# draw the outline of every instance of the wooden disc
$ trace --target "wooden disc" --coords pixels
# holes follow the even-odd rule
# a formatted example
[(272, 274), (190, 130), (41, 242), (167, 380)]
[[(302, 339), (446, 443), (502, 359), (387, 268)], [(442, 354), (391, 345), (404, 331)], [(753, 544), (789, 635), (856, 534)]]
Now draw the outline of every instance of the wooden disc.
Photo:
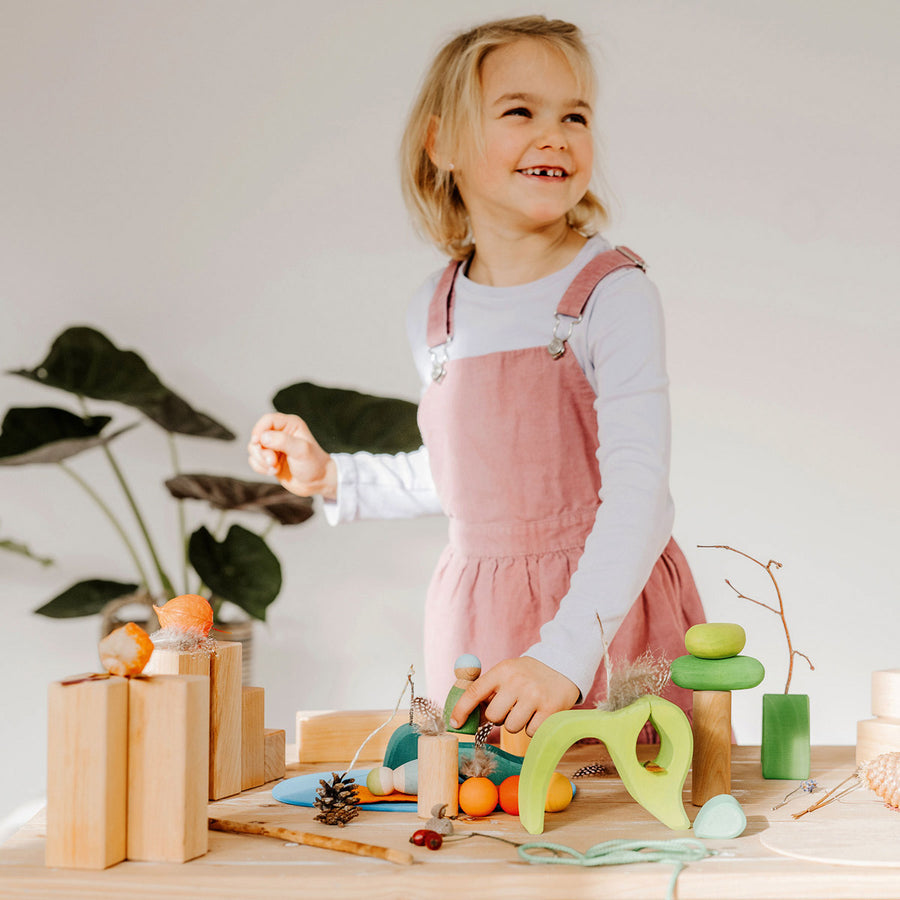
[(883, 753), (900, 750), (900, 719), (879, 718), (859, 721), (857, 727), (856, 762), (861, 764), (875, 758)]

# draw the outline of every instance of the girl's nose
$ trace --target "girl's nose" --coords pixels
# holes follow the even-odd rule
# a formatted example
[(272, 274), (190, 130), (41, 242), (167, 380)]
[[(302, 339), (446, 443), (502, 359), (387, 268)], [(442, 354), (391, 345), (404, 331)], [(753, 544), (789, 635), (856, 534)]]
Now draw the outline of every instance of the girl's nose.
[(567, 148), (567, 141), (563, 130), (557, 122), (546, 126), (539, 135), (536, 142), (538, 149), (554, 149), (563, 150)]

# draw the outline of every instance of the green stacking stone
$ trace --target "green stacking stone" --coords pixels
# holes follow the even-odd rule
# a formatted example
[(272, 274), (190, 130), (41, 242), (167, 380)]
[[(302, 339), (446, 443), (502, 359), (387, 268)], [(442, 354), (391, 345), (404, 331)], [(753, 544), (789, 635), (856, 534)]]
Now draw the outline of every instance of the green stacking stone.
[(763, 679), (765, 671), (760, 661), (752, 657), (739, 655), (723, 659), (703, 659), (688, 655), (676, 658), (671, 664), (670, 676), (673, 683), (684, 688), (703, 691), (731, 691), (756, 687)]
[(685, 648), (690, 655), (700, 658), (709, 659), (721, 659), (737, 656), (744, 648), (746, 641), (746, 635), (742, 626), (732, 623), (704, 623), (692, 626), (685, 634)]

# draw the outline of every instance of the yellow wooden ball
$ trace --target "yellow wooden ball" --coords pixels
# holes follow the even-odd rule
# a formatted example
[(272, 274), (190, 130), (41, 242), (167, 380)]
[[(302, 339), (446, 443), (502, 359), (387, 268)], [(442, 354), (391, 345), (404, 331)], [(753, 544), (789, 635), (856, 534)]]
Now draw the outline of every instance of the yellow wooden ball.
[(554, 772), (551, 776), (545, 804), (545, 812), (558, 812), (566, 809), (571, 802), (573, 797), (573, 785), (565, 776), (558, 772)]

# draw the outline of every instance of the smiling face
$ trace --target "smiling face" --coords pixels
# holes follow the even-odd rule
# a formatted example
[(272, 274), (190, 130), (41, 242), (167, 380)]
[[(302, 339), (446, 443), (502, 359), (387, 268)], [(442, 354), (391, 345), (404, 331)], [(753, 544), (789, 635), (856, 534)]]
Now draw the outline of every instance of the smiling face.
[(482, 147), (474, 139), (458, 150), (454, 174), (476, 236), (483, 228), (505, 233), (532, 233), (556, 225), (565, 226), (565, 216), (584, 195), (590, 182), (593, 160), (590, 97), (586, 96), (565, 55), (539, 41), (525, 38), (492, 51), (484, 60), (481, 73)]

